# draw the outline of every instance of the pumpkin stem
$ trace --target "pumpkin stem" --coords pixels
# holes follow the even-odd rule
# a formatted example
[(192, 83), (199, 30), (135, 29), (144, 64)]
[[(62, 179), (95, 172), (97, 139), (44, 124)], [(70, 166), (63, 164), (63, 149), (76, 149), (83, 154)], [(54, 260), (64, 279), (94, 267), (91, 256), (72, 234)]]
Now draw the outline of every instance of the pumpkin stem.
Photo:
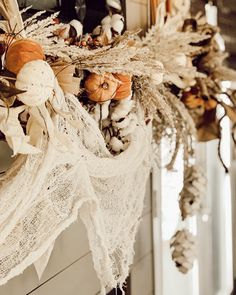
[(109, 84), (107, 82), (103, 82), (102, 85), (101, 85), (104, 90), (107, 90), (109, 88)]

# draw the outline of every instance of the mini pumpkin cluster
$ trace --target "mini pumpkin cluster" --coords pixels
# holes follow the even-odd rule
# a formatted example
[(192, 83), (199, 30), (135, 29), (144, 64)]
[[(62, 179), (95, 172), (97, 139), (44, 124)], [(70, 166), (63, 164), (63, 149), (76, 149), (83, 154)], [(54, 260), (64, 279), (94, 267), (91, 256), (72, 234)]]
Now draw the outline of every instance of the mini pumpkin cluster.
[[(34, 140), (38, 135), (43, 133), (43, 128), (46, 133), (46, 121), (51, 120), (50, 115), (45, 105), (46, 101), (53, 98), (55, 85), (55, 75), (50, 65), (46, 62), (44, 52), (41, 46), (38, 42), (28, 39), (21, 39), (15, 40), (13, 36), (11, 41), (6, 47), (5, 61), (4, 65), (6, 70), (6, 75), (3, 79), (1, 85), (1, 89), (4, 93), (1, 98), (0, 103), (2, 116), (0, 119), (0, 131), (5, 136), (1, 139), (5, 140), (13, 151), (13, 157), (19, 153), (24, 154), (33, 154), (42, 152), (37, 147), (37, 140)], [(8, 71), (12, 73), (8, 77)], [(15, 80), (15, 83), (9, 82)], [(38, 111), (34, 112), (37, 107)], [(36, 128), (37, 123), (38, 127)]]
[[(117, 154), (125, 150), (129, 142), (129, 137), (138, 122), (135, 114), (132, 110), (135, 102), (131, 99), (132, 95), (132, 75), (123, 73), (106, 73), (100, 74), (83, 72), (79, 77), (75, 66), (59, 58), (53, 59), (49, 56), (45, 56), (43, 49), (39, 43), (33, 40), (23, 38), (16, 40), (13, 38), (11, 43), (6, 50), (5, 64), (5, 68), (12, 73), (16, 75), (15, 87), (21, 91), (17, 96), (18, 101), (29, 107), (36, 107), (44, 105), (47, 100), (54, 96), (55, 78), (65, 93), (72, 93), (81, 99), (81, 87), (84, 87), (86, 99), (83, 101), (83, 105), (98, 123), (103, 135), (108, 148), (112, 153)], [(121, 34), (124, 27), (124, 17), (118, 14), (106, 16), (101, 22), (101, 25), (95, 28), (92, 34), (85, 34), (83, 37), (83, 26), (79, 21), (73, 20), (69, 23), (64, 25), (54, 19), (54, 24), (57, 25), (57, 29), (53, 31), (53, 37), (62, 40), (66, 46), (76, 45), (90, 50), (109, 44), (112, 40), (114, 36)], [(24, 115), (18, 116), (24, 129), (27, 125), (28, 111), (24, 110)]]
[(131, 95), (132, 89), (131, 75), (113, 74), (107, 73), (100, 75), (93, 73), (91, 73), (86, 79), (84, 84), (87, 95), (90, 100), (100, 103), (113, 99), (116, 100), (121, 100), (127, 98)]

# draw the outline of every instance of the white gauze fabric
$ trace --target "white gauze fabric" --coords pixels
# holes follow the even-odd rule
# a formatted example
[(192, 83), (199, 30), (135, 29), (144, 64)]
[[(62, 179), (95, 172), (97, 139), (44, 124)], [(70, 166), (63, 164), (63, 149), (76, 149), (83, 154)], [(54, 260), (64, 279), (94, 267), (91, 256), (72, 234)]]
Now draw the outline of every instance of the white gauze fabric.
[(52, 118), (54, 130), (57, 135), (52, 141), (45, 134), (38, 142), (38, 146), (43, 152), (35, 155), (19, 155), (6, 173), (0, 177), (0, 284), (4, 284), (11, 278), (21, 273), (24, 269), (42, 256), (50, 247), (61, 232), (77, 219), (78, 211), (86, 227), (93, 256), (94, 266), (101, 283), (101, 294), (105, 294), (105, 287), (115, 287), (123, 283), (128, 275), (129, 266), (132, 262), (133, 256), (133, 247), (135, 236), (142, 212), (146, 181), (150, 171), (151, 127), (145, 125), (142, 112), (138, 109), (139, 122), (131, 138), (131, 142), (127, 150), (123, 152), (118, 156), (112, 156), (106, 147), (103, 137), (96, 123), (85, 110), (74, 96), (70, 94), (65, 95), (57, 84), (55, 90), (56, 95), (50, 102), (54, 109), (60, 109)]

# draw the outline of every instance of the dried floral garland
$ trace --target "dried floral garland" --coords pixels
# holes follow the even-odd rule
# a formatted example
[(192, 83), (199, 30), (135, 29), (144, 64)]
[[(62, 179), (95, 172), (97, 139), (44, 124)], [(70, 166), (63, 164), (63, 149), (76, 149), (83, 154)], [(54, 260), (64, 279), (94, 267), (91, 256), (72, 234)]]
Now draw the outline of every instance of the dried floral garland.
[[(99, 36), (81, 37), (80, 26), (75, 20), (68, 25), (74, 27), (76, 35), (70, 36), (70, 28), (63, 24), (54, 24), (55, 14), (44, 20), (36, 21), (41, 12), (25, 21), (24, 39), (19, 32), (6, 31), (3, 38), (7, 59), (3, 60), (4, 69), (2, 73), (2, 89), (1, 110), (5, 113), (0, 118), (0, 129), (9, 146), (17, 156), (12, 166), (1, 176), (0, 193), (1, 197), (0, 218), (1, 222), (0, 239), (0, 284), (5, 283), (47, 252), (59, 234), (77, 218), (78, 211), (87, 228), (95, 268), (101, 283), (101, 294), (106, 294), (106, 288), (122, 287), (128, 274), (133, 257), (133, 245), (142, 210), (146, 183), (151, 167), (150, 159), (151, 123), (146, 117), (137, 96), (133, 81), (139, 77), (148, 79), (153, 73), (162, 72), (163, 68), (158, 69), (156, 61), (149, 56), (148, 49), (138, 48), (134, 41), (136, 34), (127, 33), (121, 37), (116, 36), (121, 19), (117, 16), (111, 20), (112, 35), (99, 38)], [(24, 45), (19, 54), (20, 58), (19, 67), (14, 68), (14, 59), (17, 54), (17, 44)], [(28, 46), (36, 46), (43, 54), (39, 56), (32, 56)], [(19, 10), (15, 3), (15, 12)], [(11, 97), (15, 98), (10, 102)]]
[[(84, 35), (82, 24), (74, 19), (68, 24), (55, 22), (56, 14), (39, 21), (42, 12), (37, 13), (23, 23), (15, 0), (3, 0), (0, 10), (6, 20), (0, 22), (0, 27), (6, 32), (1, 37), (0, 51), (5, 69), (1, 73), (0, 90), (0, 137), (6, 141), (17, 157), (12, 167), (1, 176), (0, 192), (2, 203), (0, 208), (1, 226), (0, 244), (1, 254), (0, 283), (4, 283), (36, 260), (49, 249), (59, 233), (76, 219), (78, 209), (87, 228), (96, 271), (101, 282), (102, 294), (110, 287), (122, 286), (127, 276), (133, 256), (133, 244), (142, 210), (145, 185), (151, 166), (151, 127), (153, 132), (154, 150), (159, 147), (162, 138), (168, 138), (174, 149), (170, 149), (171, 158), (166, 168), (172, 169), (179, 150), (183, 146), (184, 154), (184, 184), (179, 201), (182, 219), (192, 216), (200, 211), (204, 194), (205, 178), (195, 162), (194, 142), (197, 134), (202, 134), (198, 120), (211, 112), (212, 124), (218, 123), (215, 111), (217, 105), (221, 105), (235, 124), (234, 98), (229, 95), (233, 106), (227, 104), (219, 99), (221, 73), (227, 74), (229, 79), (235, 79), (234, 72), (222, 66), (223, 56), (214, 40), (217, 29), (208, 25), (201, 20), (184, 19), (182, 13), (166, 19), (162, 2), (158, 11), (159, 23), (151, 28), (144, 39), (139, 39), (136, 31), (122, 34), (124, 18), (118, 14), (108, 15), (92, 33)], [(195, 247), (191, 233), (184, 229), (176, 233), (171, 244), (173, 250), (172, 257), (180, 271), (185, 273), (192, 267)], [(214, 132), (213, 138), (220, 136), (217, 127)], [(19, 179), (25, 178), (24, 183), (19, 185)], [(46, 218), (50, 210), (50, 221)], [(13, 257), (17, 250), (19, 257)], [(34, 54), (29, 53), (34, 46)], [(203, 120), (203, 127), (208, 128)], [(23, 247), (18, 247), (18, 240)]]

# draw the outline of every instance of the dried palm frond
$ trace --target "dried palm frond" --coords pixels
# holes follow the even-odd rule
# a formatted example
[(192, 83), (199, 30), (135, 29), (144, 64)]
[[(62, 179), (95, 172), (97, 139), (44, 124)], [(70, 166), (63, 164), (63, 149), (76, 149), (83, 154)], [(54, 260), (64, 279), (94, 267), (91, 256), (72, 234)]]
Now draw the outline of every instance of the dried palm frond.
[(141, 48), (137, 48), (134, 46), (129, 46), (129, 42), (125, 44), (120, 44), (115, 47), (105, 48), (100, 49), (96, 50), (86, 51), (81, 51), (77, 50), (77, 54), (70, 57), (73, 63), (80, 69), (87, 70), (91, 72), (100, 73), (108, 72), (115, 73), (124, 73), (131, 74), (139, 76), (149, 76), (157, 72), (163, 72), (163, 68), (154, 60), (150, 57), (148, 49)]
[(1, 27), (6, 33), (10, 33), (14, 32), (19, 33), (20, 31), (20, 35), (24, 37), (25, 35), (23, 28), (24, 28), (23, 23), (19, 9), (18, 4), (16, 0), (1, 0), (0, 5), (0, 15), (2, 15), (7, 22), (1, 21)]
[[(153, 123), (153, 137), (157, 145), (159, 145), (162, 138), (166, 138), (169, 143), (171, 158), (169, 162), (165, 167), (170, 170), (173, 169), (174, 164), (179, 150), (181, 146), (188, 151), (188, 157), (194, 157), (194, 152), (193, 143), (196, 138), (196, 131), (195, 124), (193, 120), (188, 111), (184, 105), (175, 95), (171, 93), (169, 89), (163, 86), (159, 86), (159, 93), (164, 97), (167, 104), (171, 112), (171, 116), (172, 120), (168, 120), (168, 118), (164, 113), (160, 113), (157, 109), (157, 114), (154, 118)], [(189, 159), (184, 159), (187, 161)]]
[(185, 32), (181, 31), (183, 24), (183, 20), (181, 15), (178, 15), (173, 18), (167, 19), (166, 23), (161, 27), (156, 25), (151, 28), (142, 41), (142, 45), (149, 48), (155, 59), (162, 63), (165, 69), (164, 81), (175, 85), (180, 88), (185, 88), (193, 84), (196, 77), (203, 77), (204, 75), (198, 72), (192, 63), (192, 57), (203, 53), (203, 48), (200, 46), (195, 46), (200, 42), (210, 37), (207, 35), (200, 34), (197, 32)]
[(54, 19), (58, 16), (59, 12), (57, 12), (53, 14), (48, 17), (41, 20), (37, 19), (47, 11), (40, 11), (36, 13), (31, 17), (25, 20), (24, 25), (26, 29), (25, 30), (27, 37), (36, 41), (37, 41), (43, 45), (41, 46), (48, 45), (52, 45), (56, 43), (57, 43), (57, 38), (52, 36), (54, 36), (53, 32), (63, 26), (63, 24), (55, 24)]
[(140, 101), (144, 110), (145, 114), (154, 119), (159, 115), (163, 116), (168, 123), (168, 125), (174, 127), (174, 121), (172, 109), (166, 100), (165, 96), (164, 96), (159, 92), (158, 87), (158, 86), (153, 84), (150, 78), (142, 77), (136, 77), (134, 80), (134, 86), (136, 98)]

